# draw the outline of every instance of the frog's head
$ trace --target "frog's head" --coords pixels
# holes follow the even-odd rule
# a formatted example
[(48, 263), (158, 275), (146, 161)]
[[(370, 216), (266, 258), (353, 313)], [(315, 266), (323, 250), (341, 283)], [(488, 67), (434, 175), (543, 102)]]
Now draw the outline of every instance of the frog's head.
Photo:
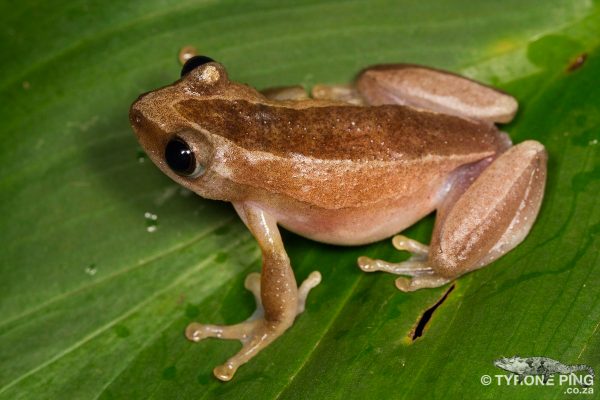
[(143, 94), (132, 104), (129, 114), (130, 122), (139, 142), (152, 161), (167, 175), (180, 184), (206, 198), (234, 201), (240, 192), (240, 188), (233, 188), (230, 179), (232, 154), (230, 147), (220, 134), (222, 129), (231, 129), (223, 119), (221, 111), (225, 105), (240, 100), (255, 102), (265, 98), (254, 89), (248, 86), (229, 81), (226, 70), (221, 64), (203, 56), (197, 56), (190, 59), (183, 67), (180, 79), (171, 85)]

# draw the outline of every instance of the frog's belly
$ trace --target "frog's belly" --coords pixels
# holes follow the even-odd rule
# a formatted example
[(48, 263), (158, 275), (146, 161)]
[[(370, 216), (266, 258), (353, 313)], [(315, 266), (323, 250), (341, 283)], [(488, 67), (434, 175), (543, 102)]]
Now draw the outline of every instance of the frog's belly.
[(306, 205), (289, 203), (285, 206), (269, 207), (263, 207), (277, 218), (279, 224), (290, 231), (319, 242), (341, 245), (360, 245), (375, 242), (391, 236), (410, 226), (434, 210), (438, 202), (437, 190), (424, 186), (423, 193), (419, 191), (410, 196), (400, 196), (394, 199), (364, 207), (351, 207), (339, 209), (324, 209)]

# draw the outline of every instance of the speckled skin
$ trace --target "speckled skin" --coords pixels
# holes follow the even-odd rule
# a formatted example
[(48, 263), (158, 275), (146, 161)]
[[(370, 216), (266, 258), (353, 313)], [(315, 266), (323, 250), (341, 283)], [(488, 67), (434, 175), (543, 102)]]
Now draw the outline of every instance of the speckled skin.
[[(395, 247), (415, 253), (409, 261), (397, 265), (361, 257), (358, 265), (365, 271), (383, 270), (413, 277), (412, 281), (400, 277), (395, 284), (403, 291), (439, 286), (464, 273), (487, 264), (516, 246), (529, 232), (541, 204), (545, 180), (546, 153), (541, 143), (530, 141), (511, 147), (510, 139), (492, 124), (512, 119), (518, 105), (512, 97), (472, 81), (445, 72), (409, 65), (379, 66), (361, 71), (354, 87), (317, 87), (311, 100), (296, 87), (268, 92), (268, 98), (251, 87), (230, 81), (223, 66), (214, 62), (198, 67), (174, 84), (143, 95), (131, 106), (130, 119), (137, 137), (152, 160), (171, 178), (204, 197), (232, 202), (238, 214), (256, 237), (263, 252), (263, 267), (259, 285), (256, 277), (247, 282), (247, 287), (255, 293), (260, 307), (264, 307), (264, 317), (231, 326), (191, 324), (186, 335), (195, 342), (209, 336), (241, 339), (245, 347), (214, 373), (222, 380), (231, 379), (236, 369), (287, 329), (302, 309), (308, 292), (321, 278), (316, 272), (298, 289), (276, 225), (318, 241), (346, 245), (370, 243), (395, 234), (436, 209), (438, 214), (430, 248), (402, 237), (395, 238)], [(164, 160), (165, 147), (174, 136), (186, 142), (206, 172), (189, 178), (172, 172)]]
[[(140, 141), (153, 160), (172, 178), (207, 198), (231, 201), (254, 201), (277, 215), (278, 223), (297, 233), (315, 240), (337, 244), (356, 245), (380, 240), (402, 230), (435, 209), (440, 199), (439, 195), (451, 173), (461, 166), (494, 156), (508, 146), (509, 140), (491, 124), (475, 120), (394, 105), (367, 107), (323, 100), (271, 101), (252, 88), (229, 81), (221, 65), (213, 64), (219, 80), (202, 86), (202, 70), (197, 70), (173, 85), (140, 97), (131, 109), (132, 120)], [(174, 132), (184, 135), (203, 157), (208, 170), (206, 174), (193, 180), (176, 175), (166, 165), (163, 159), (164, 147)]]

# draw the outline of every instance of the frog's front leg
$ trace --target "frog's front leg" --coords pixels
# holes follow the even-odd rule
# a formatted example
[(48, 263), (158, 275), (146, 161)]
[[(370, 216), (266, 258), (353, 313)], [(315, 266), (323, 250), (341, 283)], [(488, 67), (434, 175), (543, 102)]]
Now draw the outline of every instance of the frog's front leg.
[(380, 270), (413, 277), (412, 279), (398, 278), (395, 285), (402, 291), (413, 291), (421, 288), (441, 286), (463, 274), (489, 264), (517, 246), (527, 235), (535, 220), (541, 204), (545, 185), (547, 156), (544, 147), (536, 141), (526, 141), (507, 150), (488, 166), (485, 162), (481, 164), (484, 169), (476, 179), (472, 179), (477, 172), (477, 167), (470, 166), (457, 173), (450, 189), (438, 209), (430, 248), (403, 237), (395, 237), (395, 247), (414, 253), (413, 257), (406, 262), (394, 264), (365, 257), (358, 258), (360, 268), (368, 272)]
[(347, 103), (355, 105), (365, 105), (365, 103), (356, 90), (352, 85), (333, 85), (317, 84), (312, 88), (310, 97), (304, 88), (301, 85), (269, 88), (264, 89), (260, 91), (265, 97), (271, 100), (282, 101), (305, 101), (309, 99), (324, 100)]
[(248, 204), (236, 204), (236, 209), (257, 240), (262, 251), (263, 265), (261, 275), (254, 273), (249, 275), (244, 285), (255, 295), (258, 310), (246, 321), (235, 325), (226, 326), (191, 323), (186, 330), (187, 339), (197, 342), (209, 336), (224, 339), (239, 339), (243, 345), (242, 349), (224, 364), (213, 369), (215, 376), (224, 382), (231, 379), (240, 365), (244, 364), (286, 331), (293, 323), (296, 316), (304, 310), (304, 304), (309, 291), (320, 282), (321, 277), (318, 272), (311, 273), (307, 280), (298, 289), (290, 262), (283, 245), (276, 222), (271, 216), (259, 208)]
[(365, 105), (367, 104), (361, 96), (354, 85), (345, 85), (341, 84), (337, 85), (317, 84), (312, 87), (311, 96), (313, 99), (338, 101), (356, 105)]
[(308, 94), (302, 85), (296, 85), (294, 86), (286, 86), (278, 87), (266, 88), (260, 91), (260, 93), (270, 100), (285, 101), (300, 101), (305, 100), (309, 98)]

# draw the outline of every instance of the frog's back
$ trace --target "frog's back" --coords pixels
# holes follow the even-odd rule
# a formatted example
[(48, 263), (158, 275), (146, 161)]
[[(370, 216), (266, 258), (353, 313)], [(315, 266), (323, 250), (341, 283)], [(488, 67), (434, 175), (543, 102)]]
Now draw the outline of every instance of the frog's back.
[(339, 208), (365, 205), (410, 194), (421, 189), (420, 184), (435, 185), (457, 167), (492, 156), (506, 146), (506, 139), (493, 125), (448, 115), (416, 110), (398, 105), (371, 106), (329, 105), (318, 107), (298, 107), (213, 99), (209, 102), (198, 100), (186, 100), (177, 106), (179, 113), (202, 126), (210, 127), (209, 131), (227, 144), (230, 179), (240, 183), (289, 196), (295, 199), (324, 208)]

